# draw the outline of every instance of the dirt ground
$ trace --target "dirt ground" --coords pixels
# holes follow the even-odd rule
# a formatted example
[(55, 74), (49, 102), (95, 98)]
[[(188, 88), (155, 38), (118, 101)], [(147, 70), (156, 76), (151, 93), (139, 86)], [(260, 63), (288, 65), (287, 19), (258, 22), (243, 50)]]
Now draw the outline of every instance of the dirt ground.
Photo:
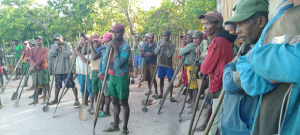
[[(3, 107), (0, 111), (0, 135), (72, 135), (93, 135), (93, 115), (87, 114), (87, 121), (80, 121), (79, 116), (79, 109), (75, 109), (74, 105), (74, 97), (71, 89), (62, 100), (53, 119), (53, 115), (56, 105), (50, 106), (48, 112), (43, 112), (42, 109), (44, 105), (41, 105), (42, 100), (40, 99), (40, 103), (35, 106), (29, 106), (28, 104), (33, 101), (27, 97), (33, 94), (33, 91), (27, 91), (24, 89), (18, 108), (14, 108), (13, 105), (16, 101), (11, 101), (11, 96), (16, 89), (19, 82), (19, 80), (15, 81), (10, 81), (4, 93), (0, 95)], [(162, 109), (160, 114), (157, 114), (158, 110), (157, 104), (160, 100), (155, 100), (151, 106), (148, 106), (148, 112), (142, 112), (143, 105), (141, 103), (142, 99), (146, 98), (145, 94), (148, 90), (146, 82), (142, 83), (142, 87), (138, 88), (139, 79), (135, 79), (135, 84), (130, 85), (130, 95), (129, 99), (130, 113), (130, 117), (128, 127), (131, 135), (186, 135), (187, 133), (190, 122), (191, 114), (187, 114), (190, 108), (185, 108), (181, 122), (179, 122), (179, 115), (184, 98), (184, 97), (181, 93), (176, 103), (171, 103), (168, 97)], [(106, 133), (101, 131), (106, 128), (113, 119), (112, 115), (111, 117), (102, 118), (98, 118), (98, 120), (95, 132), (96, 135), (116, 135), (120, 132)], [(205, 109), (198, 124), (199, 125), (204, 121)], [(181, 88), (175, 88), (174, 93), (175, 98)], [(165, 87), (164, 92), (165, 92), (168, 84), (167, 80), (165, 80)], [(195, 135), (202, 135), (204, 132), (196, 132)], [(54, 97), (54, 90), (51, 95), (51, 101)], [(31, 76), (28, 84), (31, 85)], [(122, 111), (120, 117), (123, 121)], [(175, 81), (175, 85), (178, 81), (178, 77)], [(76, 86), (79, 87), (76, 79)], [(112, 104), (111, 106), (111, 115), (112, 113)], [(122, 122), (119, 126), (122, 127)], [(200, 104), (203, 103), (201, 99)]]

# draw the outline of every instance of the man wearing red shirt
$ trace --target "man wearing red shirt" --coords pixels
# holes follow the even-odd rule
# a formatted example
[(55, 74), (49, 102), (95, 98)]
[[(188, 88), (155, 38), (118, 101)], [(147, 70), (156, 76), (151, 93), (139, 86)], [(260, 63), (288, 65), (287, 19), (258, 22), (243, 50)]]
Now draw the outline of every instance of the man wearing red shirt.
[(35, 38), (37, 46), (36, 48), (32, 48), (29, 53), (31, 66), (30, 71), (35, 74), (32, 74), (35, 76), (33, 82), (34, 80), (35, 92), (35, 97), (33, 98), (33, 102), (28, 105), (30, 105), (39, 103), (38, 100), (38, 85), (42, 87), (43, 91), (43, 103), (41, 104), (45, 104), (46, 102), (46, 86), (48, 83), (47, 78), (46, 63), (48, 52), (49, 51), (48, 48), (42, 46), (43, 44), (43, 38), (42, 36), (38, 36)]
[[(208, 48), (207, 55), (201, 65), (201, 72), (205, 75), (210, 75), (210, 84), (208, 92), (208, 98), (213, 100), (214, 105), (216, 105), (220, 93), (222, 88), (222, 82), (223, 70), (226, 64), (230, 62), (233, 58), (233, 48), (232, 44), (236, 39), (237, 35), (233, 35), (226, 31), (222, 27), (223, 19), (222, 14), (217, 11), (210, 11), (210, 12), (200, 15), (198, 19), (203, 19), (202, 24), (205, 35), (210, 37), (210, 43)], [(210, 131), (212, 135), (213, 134), (217, 134), (221, 132), (220, 127), (220, 115), (217, 115)], [(205, 130), (206, 125), (208, 121), (204, 121), (206, 122), (199, 128), (196, 130)], [(196, 50), (197, 56), (201, 56), (201, 48), (198, 47)], [(208, 108), (212, 108), (214, 111), (214, 106), (208, 102)], [(221, 114), (223, 108), (220, 108), (218, 114)]]

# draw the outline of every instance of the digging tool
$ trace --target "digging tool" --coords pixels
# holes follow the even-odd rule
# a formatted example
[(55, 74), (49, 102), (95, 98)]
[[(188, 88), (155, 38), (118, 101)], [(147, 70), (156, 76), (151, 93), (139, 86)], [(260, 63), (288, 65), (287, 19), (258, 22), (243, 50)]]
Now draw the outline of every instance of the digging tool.
[[(11, 75), (7, 81), (4, 87), (4, 89), (3, 87), (0, 93), (4, 93), (5, 89), (7, 85), (11, 79), (11, 78), (13, 75), (12, 73)], [(15, 72), (19, 64), (22, 59), (22, 58), (24, 55), (26, 51), (24, 51), (22, 55), (16, 65), (13, 71), (14, 72)]]
[[(25, 74), (23, 74), (20, 81), (18, 86), (16, 92), (14, 92), (11, 98), (11, 100), (13, 100), (17, 99), (18, 95), (18, 91), (19, 89), (24, 76), (25, 76)], [(30, 64), (28, 63), (25, 69), (25, 71), (29, 70), (30, 65), (29, 67)], [(24, 81), (24, 85), (26, 82), (27, 81)], [(26, 76), (26, 77), (27, 77), (28, 76)]]
[[(58, 52), (57, 58), (56, 62), (53, 75), (52, 78), (51, 86), (48, 94), (48, 97), (46, 105), (43, 107), (43, 112), (47, 112), (49, 110), (49, 106), (48, 108), (50, 98), (53, 85), (55, 77), (55, 74), (54, 74), (57, 68), (59, 56), (60, 54), (58, 50)], [(73, 62), (74, 64), (75, 59)], [(73, 65), (72, 66), (73, 68)]]
[[(38, 95), (39, 89), (38, 91), (38, 85), (35, 85), (35, 90), (34, 95), (36, 95)], [(33, 104), (34, 102), (34, 107), (36, 105), (36, 101), (35, 100), (39, 100), (37, 99), (36, 98), (35, 96), (32, 98), (34, 99)], [(35, 70), (34, 76), (35, 74), (35, 79), (37, 79), (37, 74)], [(38, 96), (37, 97), (38, 98)]]
[[(192, 117), (190, 121), (190, 127), (189, 125), (188, 135), (190, 135), (192, 131), (192, 126), (193, 128), (194, 121), (198, 106), (200, 98), (202, 92), (201, 89), (202, 91), (201, 87), (202, 89), (204, 82), (203, 84), (203, 79), (201, 79), (200, 82), (200, 90), (198, 90), (198, 91), (195, 103), (193, 112)], [(204, 106), (202, 103), (201, 109), (200, 111), (202, 112)], [(205, 101), (207, 100), (203, 100), (203, 103), (207, 102)]]
[[(18, 107), (21, 96), (24, 89), (24, 86), (27, 84), (25, 83), (24, 83), (19, 95), (19, 96), (17, 100), (14, 104), (13, 106), (16, 108)], [(28, 76), (30, 72), (30, 70), (28, 70), (26, 76)]]
[(160, 61), (161, 55), (163, 51), (160, 51), (159, 57), (157, 63), (154, 73), (152, 77), (151, 83), (150, 86), (149, 91), (147, 95), (147, 99), (146, 100), (145, 105), (142, 109), (143, 112), (148, 112), (148, 111), (147, 107), (149, 98), (151, 91), (154, 80), (156, 76), (156, 74), (158, 67)]
[[(190, 87), (191, 81), (192, 83), (192, 79), (194, 72), (195, 68), (197, 65), (198, 57), (199, 59), (198, 55), (197, 55), (194, 62), (193, 68), (191, 74), (191, 78), (188, 83), (187, 92)], [(182, 107), (181, 111), (179, 115), (179, 123), (181, 120), (181, 115), (182, 115), (184, 110), (187, 97), (188, 93), (188, 91), (185, 96), (185, 97)], [(194, 109), (194, 110), (198, 110), (196, 109), (198, 108)]]
[(219, 97), (217, 105), (210, 118), (205, 130), (204, 135), (208, 135), (208, 134), (210, 130), (212, 125), (217, 113), (218, 113), (218, 111), (223, 101), (224, 95), (225, 95), (225, 91), (223, 88)]
[[(184, 88), (187, 88), (185, 87), (187, 86), (183, 85), (180, 90), (175, 100), (177, 100), (177, 99)], [(186, 95), (187, 95), (187, 94), (186, 93)]]
[(177, 67), (175, 72), (170, 82), (169, 83), (169, 84), (163, 98), (158, 104), (160, 107), (158, 113), (159, 114), (164, 103), (166, 99), (171, 88), (172, 87), (174, 87), (172, 85), (176, 77), (176, 76), (178, 73), (181, 67), (186, 56), (184, 55), (180, 61), (178, 66)]
[(106, 64), (106, 69), (103, 82), (102, 85), (102, 87), (100, 93), (98, 94), (96, 107), (95, 109), (93, 121), (93, 130), (95, 133), (95, 129), (97, 122), (97, 118), (99, 114), (99, 111), (102, 98), (102, 94), (103, 94), (106, 82), (109, 69), (111, 56), (113, 51), (113, 48), (112, 48), (109, 53), (108, 57), (107, 66)]
[(135, 84), (135, 79), (134, 81), (135, 74), (135, 70), (136, 72), (134, 65), (135, 52), (135, 50), (133, 50), (134, 53), (133, 54), (134, 56), (132, 56), (132, 60), (133, 70), (134, 68), (133, 72), (133, 76), (131, 82), (131, 84)]
[(3, 107), (1, 103), (1, 97), (0, 99), (0, 109), (4, 108)]
[[(58, 106), (64, 94), (64, 91), (66, 87), (66, 86), (65, 84), (62, 90), (62, 92), (58, 101), (54, 112), (53, 117), (53, 119), (56, 112)], [(75, 62), (76, 58), (76, 55), (71, 65), (71, 67), (69, 71), (68, 75), (66, 79), (66, 83), (65, 81), (66, 84), (68, 80), (72, 71), (74, 66), (73, 66)], [(48, 98), (47, 107), (48, 107), (49, 102), (49, 98), (51, 97)], [(50, 97), (50, 94), (49, 95)]]
[[(79, 106), (79, 117), (81, 121), (85, 121), (86, 119), (87, 112), (87, 108), (85, 104), (85, 102), (87, 94), (86, 95), (87, 91), (87, 83), (88, 71), (89, 61), (88, 63), (89, 57), (89, 51), (87, 51), (87, 57), (86, 68), (85, 83), (84, 95), (83, 98), (82, 105)], [(89, 49), (89, 44), (88, 47)], [(92, 100), (91, 102), (93, 102)]]

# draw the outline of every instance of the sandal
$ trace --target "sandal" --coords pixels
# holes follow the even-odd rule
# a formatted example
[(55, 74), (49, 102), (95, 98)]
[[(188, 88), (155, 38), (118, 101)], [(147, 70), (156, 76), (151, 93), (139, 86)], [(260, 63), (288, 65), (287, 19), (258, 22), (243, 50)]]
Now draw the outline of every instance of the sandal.
[(190, 100), (189, 98), (186, 102), (187, 104), (191, 104), (192, 102), (191, 98)]
[(186, 107), (188, 108), (193, 108), (194, 106), (194, 104), (190, 104), (190, 105)]
[(118, 128), (114, 128), (113, 126), (109, 126), (109, 127), (103, 130), (103, 132), (109, 132), (120, 131), (120, 129)]
[(129, 131), (127, 130), (122, 129), (120, 133), (118, 134), (121, 135), (128, 135), (129, 133)]
[(34, 105), (40, 103), (38, 101), (36, 102), (34, 101), (29, 104), (30, 105)]
[(152, 98), (154, 98), (158, 96), (158, 94), (154, 94), (153, 96), (152, 94)]
[(50, 101), (48, 105), (52, 105), (57, 104), (57, 102), (51, 101), (51, 103)]
[[(146, 95), (144, 96), (148, 96), (148, 92), (144, 94)], [(152, 93), (153, 92), (150, 92), (150, 96)]]
[(103, 112), (102, 112), (100, 113), (99, 113), (98, 117), (101, 118), (106, 117), (110, 117), (112, 115), (107, 115)]
[(158, 95), (154, 98), (157, 99), (163, 98), (162, 97), (162, 95)]
[[(111, 122), (110, 125), (113, 126), (114, 124), (114, 122)], [(119, 125), (122, 121), (123, 120), (119, 120)]]
[(77, 100), (76, 102), (75, 100), (74, 106), (79, 106), (80, 104), (81, 103)]
[(170, 99), (170, 102), (176, 102), (176, 101), (172, 96)]

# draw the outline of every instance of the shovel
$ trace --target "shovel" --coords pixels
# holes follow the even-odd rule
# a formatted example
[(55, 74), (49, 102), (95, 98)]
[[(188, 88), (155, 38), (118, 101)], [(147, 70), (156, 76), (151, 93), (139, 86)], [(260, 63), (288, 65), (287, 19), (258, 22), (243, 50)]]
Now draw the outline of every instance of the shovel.
[[(43, 112), (47, 112), (49, 109), (48, 104), (49, 106), (49, 101), (51, 94), (52, 89), (54, 80), (55, 78), (55, 74), (53, 73), (51, 85), (48, 96), (47, 102), (45, 106), (43, 108)], [(55, 73), (58, 63), (58, 59), (60, 54), (58, 50), (58, 53), (57, 58), (54, 70)]]
[[(23, 75), (22, 75), (21, 79), (17, 88), (16, 92), (14, 92), (11, 98), (11, 100), (16, 100), (18, 96), (18, 91), (19, 89), (24, 76), (26, 75)], [(29, 68), (29, 62), (26, 67), (26, 71), (25, 69), (26, 72)], [(26, 83), (25, 81), (24, 83)], [(26, 76), (26, 77), (27, 77), (28, 76)]]
[(1, 97), (0, 99), (0, 109), (4, 108), (3, 107), (1, 103)]
[[(18, 107), (20, 98), (21, 98), (22, 93), (24, 89), (24, 85), (25, 87), (26, 83), (24, 83), (18, 98), (16, 102), (15, 102), (13, 106), (16, 108)], [(30, 71), (28, 69), (26, 76), (28, 76)]]
[[(87, 51), (87, 56), (86, 71), (85, 82), (85, 86), (83, 100), (82, 105), (79, 106), (79, 117), (81, 121), (85, 121), (86, 120), (87, 112), (87, 106), (85, 104), (86, 98), (87, 94), (86, 96), (87, 90), (87, 81), (88, 73), (89, 61), (88, 63), (89, 59), (89, 51)], [(89, 49), (89, 44), (88, 47)], [(91, 102), (93, 102), (92, 100)]]

